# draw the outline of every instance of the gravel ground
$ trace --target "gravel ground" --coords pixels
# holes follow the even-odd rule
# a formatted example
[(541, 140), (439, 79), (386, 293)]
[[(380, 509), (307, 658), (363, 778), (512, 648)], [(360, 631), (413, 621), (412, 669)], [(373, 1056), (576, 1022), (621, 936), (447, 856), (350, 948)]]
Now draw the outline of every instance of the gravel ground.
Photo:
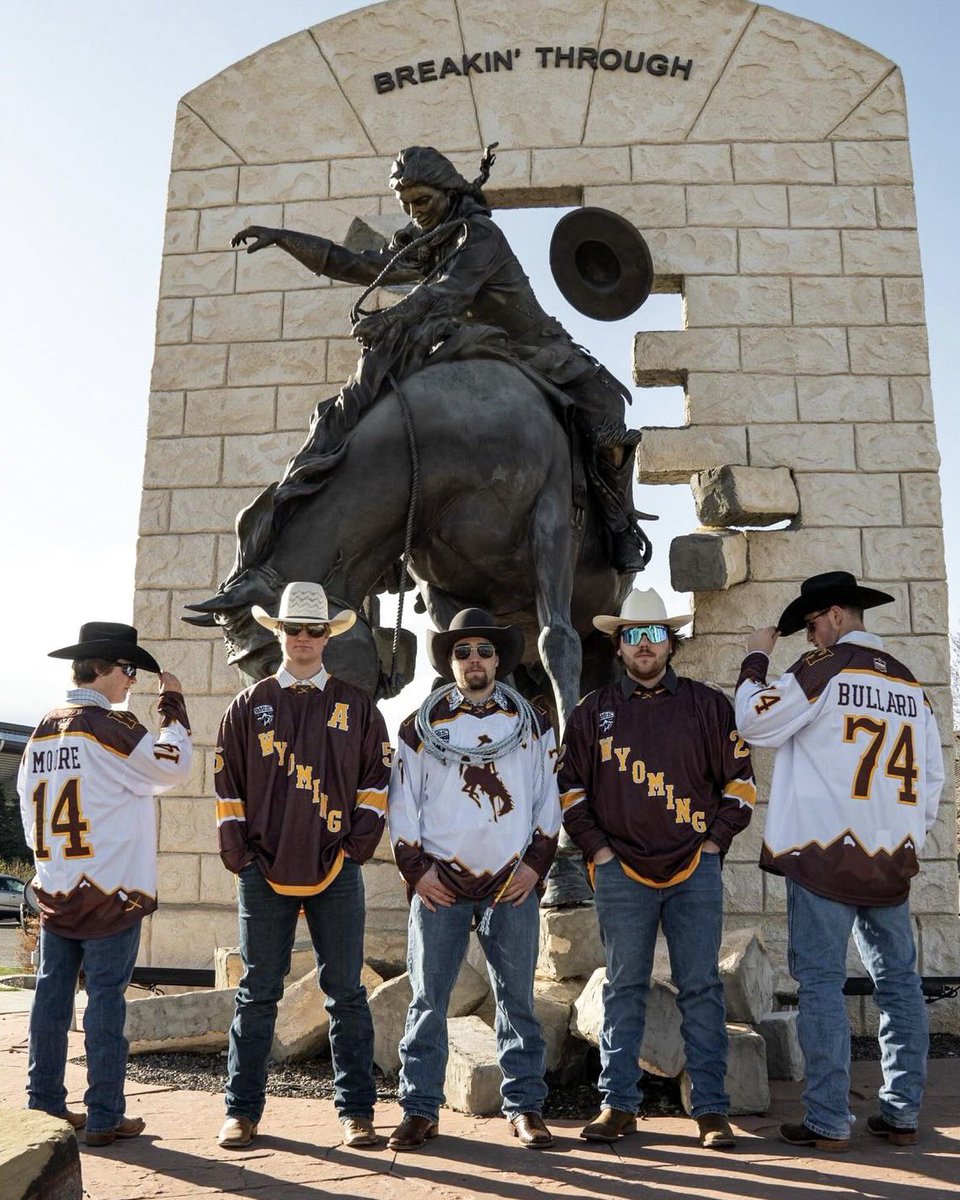
[[(217, 1054), (147, 1054), (132, 1056), (128, 1062), (127, 1077), (138, 1082), (203, 1092), (222, 1093), (226, 1077), (226, 1052)], [(331, 1065), (328, 1057), (300, 1063), (271, 1067), (267, 1090), (270, 1095), (332, 1100), (333, 1090)], [(599, 1111), (598, 1091), (592, 1082), (552, 1086), (544, 1107), (544, 1116), (549, 1119), (588, 1119)], [(647, 1076), (644, 1081), (644, 1113), (664, 1116), (683, 1115), (677, 1080)], [(930, 1052), (932, 1058), (960, 1058), (960, 1037), (948, 1034), (933, 1034)], [(880, 1057), (876, 1038), (854, 1037), (852, 1043), (853, 1060), (874, 1060)], [(396, 1081), (376, 1073), (379, 1101), (386, 1102), (398, 1100)], [(592, 1049), (586, 1072), (589, 1079), (596, 1079), (599, 1065), (598, 1053)]]

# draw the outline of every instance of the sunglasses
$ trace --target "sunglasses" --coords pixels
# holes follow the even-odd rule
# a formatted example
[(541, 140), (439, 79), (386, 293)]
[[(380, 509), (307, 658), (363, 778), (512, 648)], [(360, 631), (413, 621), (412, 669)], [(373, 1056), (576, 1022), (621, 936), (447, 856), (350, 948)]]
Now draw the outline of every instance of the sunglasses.
[(453, 657), (458, 660), (463, 661), (467, 660), (476, 654), (478, 656), (483, 659), (489, 659), (495, 656), (496, 652), (495, 646), (487, 642), (474, 645), (463, 644), (457, 645), (453, 648)]
[(135, 679), (137, 675), (137, 668), (134, 664), (117, 662), (116, 665), (127, 678)]
[(806, 619), (804, 623), (806, 632), (811, 633), (814, 631), (817, 620), (831, 610), (827, 608), (817, 613), (813, 614), (810, 618)]
[(660, 644), (667, 640), (669, 633), (668, 626), (659, 624), (629, 626), (621, 629), (620, 634), (621, 639), (625, 644), (633, 646), (638, 645), (645, 635), (651, 644)]
[(327, 635), (329, 627), (325, 624), (317, 625), (281, 623), (280, 628), (286, 636), (297, 637), (302, 631), (306, 631), (309, 637), (315, 639), (319, 639)]

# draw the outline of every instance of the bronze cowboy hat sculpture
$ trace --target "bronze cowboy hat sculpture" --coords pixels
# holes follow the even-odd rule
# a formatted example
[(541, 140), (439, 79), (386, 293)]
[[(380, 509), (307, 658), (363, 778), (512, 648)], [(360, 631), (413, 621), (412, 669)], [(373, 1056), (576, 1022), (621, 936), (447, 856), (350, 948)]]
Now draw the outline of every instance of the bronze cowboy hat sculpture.
[(566, 300), (579, 312), (598, 320), (613, 321), (623, 319), (638, 309), (648, 298), (655, 279), (651, 253), (643, 237), (630, 221), (611, 211), (597, 207), (584, 207), (567, 214), (557, 223), (550, 243), (550, 265), (556, 284)]

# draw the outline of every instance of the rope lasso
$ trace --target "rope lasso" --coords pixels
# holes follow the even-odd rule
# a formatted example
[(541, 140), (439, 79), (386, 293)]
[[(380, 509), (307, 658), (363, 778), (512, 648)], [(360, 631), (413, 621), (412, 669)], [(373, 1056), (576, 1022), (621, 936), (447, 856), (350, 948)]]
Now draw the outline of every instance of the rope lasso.
[[(499, 681), (498, 686), (517, 711), (517, 718), (510, 732), (503, 738), (476, 746), (455, 745), (441, 738), (434, 729), (430, 715), (436, 704), (445, 699), (456, 689), (456, 684), (444, 685), (432, 692), (420, 706), (415, 719), (415, 728), (425, 751), (446, 767), (450, 761), (465, 765), (485, 765), (504, 757), (518, 748), (539, 739), (538, 723), (534, 709), (517, 690)], [(527, 844), (519, 854), (509, 875), (487, 906), (477, 926), (478, 933), (489, 934), (494, 909), (511, 883), (526, 851), (532, 843), (538, 826), (539, 816), (546, 798), (543, 757), (536, 746), (533, 793), (535, 798), (531, 810), (531, 824)]]

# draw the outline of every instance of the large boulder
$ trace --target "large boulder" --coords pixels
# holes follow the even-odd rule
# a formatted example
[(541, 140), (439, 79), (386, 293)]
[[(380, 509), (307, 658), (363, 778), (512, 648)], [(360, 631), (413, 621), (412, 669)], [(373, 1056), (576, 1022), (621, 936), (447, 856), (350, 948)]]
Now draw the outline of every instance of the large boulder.
[(444, 1085), (447, 1106), (461, 1112), (477, 1115), (493, 1115), (500, 1111), (502, 1074), (497, 1060), (494, 1035), (489, 1027), (478, 1017), (474, 1015), (450, 1019), (448, 1023), (449, 1052)]
[(234, 1016), (236, 989), (198, 991), (169, 996), (152, 996), (127, 1002), (124, 1033), (130, 1044), (130, 1052), (134, 1054), (158, 1051), (169, 1052), (191, 1051), (202, 1052), (224, 1048), (227, 1044), (229, 1029)]
[[(639, 1055), (638, 1066), (659, 1075), (673, 1077), (679, 1073), (685, 1061), (684, 1049), (680, 1029), (680, 1017), (676, 1001), (677, 991), (671, 982), (653, 978), (647, 996), (645, 1031)], [(593, 1045), (598, 1047), (603, 1015), (602, 990), (605, 979), (605, 969), (601, 968), (594, 972), (573, 1007), (571, 1032)]]
[[(279, 1004), (271, 1054), (272, 1061), (283, 1062), (306, 1058), (316, 1054), (327, 1045), (329, 1037), (329, 1019), (325, 1007), (325, 994), (319, 990), (315, 971), (311, 970), (302, 977), (286, 987)], [(365, 963), (361, 972), (361, 981), (369, 994), (384, 983), (382, 977)]]
[[(728, 1053), (725, 1086), (730, 1098), (730, 1115), (767, 1113), (770, 1105), (770, 1095), (766, 1059), (766, 1042), (755, 1030), (740, 1024), (731, 1024), (727, 1026), (728, 1040)], [(681, 1077), (681, 1099), (686, 1112), (691, 1113), (691, 1085), (688, 1073), (685, 1069)]]
[(542, 910), (540, 916), (540, 941), (536, 974), (544, 979), (563, 980), (588, 974), (605, 963), (599, 932), (599, 926), (595, 907), (591, 904), (572, 908)]
[(5, 1200), (82, 1200), (83, 1194), (80, 1160), (76, 1136), (72, 1128), (65, 1120), (34, 1110), (2, 1108), (0, 1112), (0, 1196)]

